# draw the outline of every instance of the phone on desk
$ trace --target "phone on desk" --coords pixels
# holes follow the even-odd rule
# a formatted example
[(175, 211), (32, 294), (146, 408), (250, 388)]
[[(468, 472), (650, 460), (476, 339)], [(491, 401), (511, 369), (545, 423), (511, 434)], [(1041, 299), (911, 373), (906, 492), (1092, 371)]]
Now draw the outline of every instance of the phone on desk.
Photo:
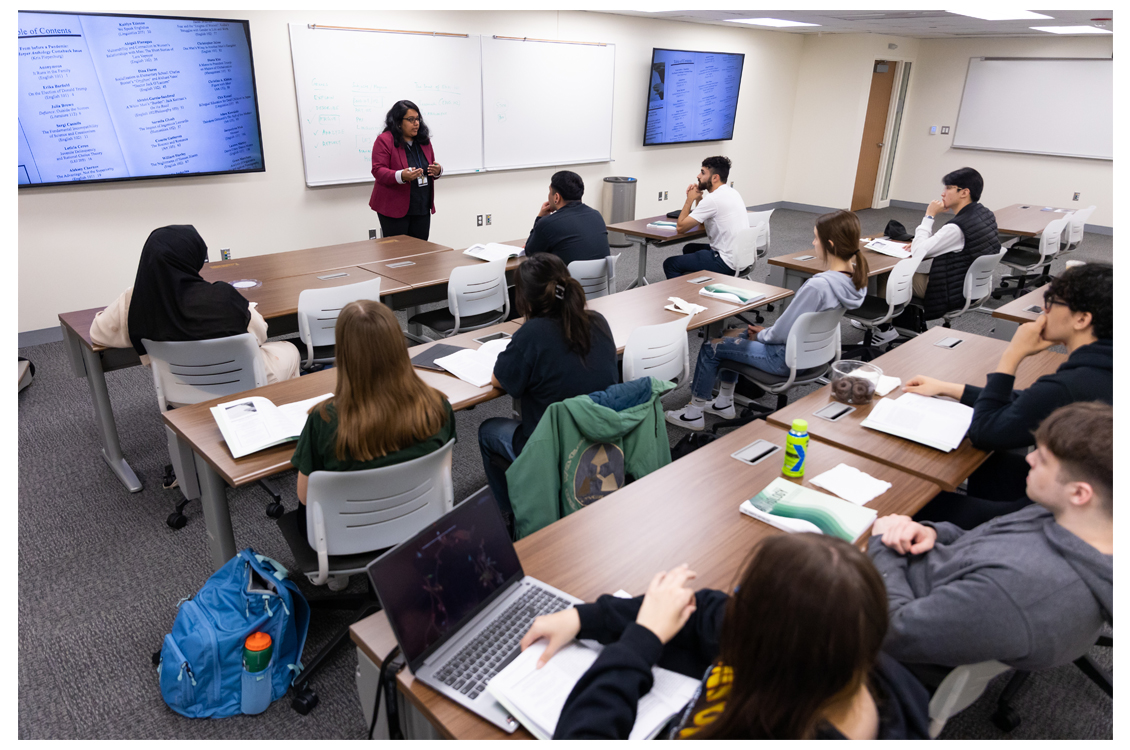
[(813, 255), (801, 255), (793, 259), (796, 261), (805, 261), (814, 259), (816, 257)]
[(511, 337), (509, 333), (503, 332), (497, 332), (479, 338), (475, 338), (474, 341), (482, 344), (501, 339), (507, 339)]
[(713, 277), (709, 276), (701, 276), (689, 280), (689, 283), (700, 284), (704, 284), (709, 281), (711, 281)]

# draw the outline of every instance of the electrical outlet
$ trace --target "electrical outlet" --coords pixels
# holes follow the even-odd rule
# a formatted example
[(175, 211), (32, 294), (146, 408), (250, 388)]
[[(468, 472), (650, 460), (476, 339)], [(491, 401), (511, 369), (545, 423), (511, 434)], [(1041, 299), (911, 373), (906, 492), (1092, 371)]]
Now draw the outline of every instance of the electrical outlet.
[(1080, 197), (1080, 193), (1078, 192), (1074, 192), (1072, 201), (1079, 201)]
[(944, 134), (949, 134), (950, 130), (950, 126), (941, 126), (941, 134), (946, 135)]
[(483, 215), (477, 215), (476, 220), (476, 226), (480, 226), (479, 227), (483, 226)]
[(668, 198), (668, 191), (664, 191), (663, 194), (663, 200), (667, 200)]
[(486, 213), (485, 218), (485, 222), (487, 226), (491, 225), (491, 215)]
[(377, 239), (378, 234), (376, 229), (371, 229), (369, 230), (368, 231), (368, 237), (370, 240)]
[(658, 196), (657, 200), (662, 201), (663, 199), (663, 191), (658, 191)]
[(734, 188), (734, 183), (732, 180), (730, 183), (730, 187), (733, 188)]
[(221, 248), (220, 252), (221, 254), (221, 260), (226, 261), (231, 259), (231, 253), (230, 248)]

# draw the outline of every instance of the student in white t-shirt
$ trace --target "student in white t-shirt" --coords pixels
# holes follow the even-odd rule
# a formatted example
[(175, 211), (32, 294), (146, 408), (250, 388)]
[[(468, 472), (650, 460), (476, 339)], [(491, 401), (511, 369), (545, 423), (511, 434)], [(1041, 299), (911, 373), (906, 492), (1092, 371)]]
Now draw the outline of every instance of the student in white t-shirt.
[[(688, 186), (686, 201), (677, 220), (678, 233), (694, 231), (700, 225), (704, 225), (709, 244), (687, 243), (683, 248), (683, 255), (666, 258), (662, 267), (667, 278), (671, 279), (693, 272), (705, 271), (732, 276), (740, 269), (735, 268), (734, 252), (738, 233), (749, 226), (746, 208), (741, 196), (727, 184), (731, 162), (725, 156), (714, 156), (704, 159), (696, 182)], [(695, 201), (699, 202), (692, 210)]]

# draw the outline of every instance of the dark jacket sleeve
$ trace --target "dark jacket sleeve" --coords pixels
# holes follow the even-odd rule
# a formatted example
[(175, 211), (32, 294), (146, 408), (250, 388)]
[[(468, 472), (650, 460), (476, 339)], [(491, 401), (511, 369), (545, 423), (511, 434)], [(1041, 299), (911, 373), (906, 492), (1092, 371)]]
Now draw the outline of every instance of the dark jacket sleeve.
[(542, 219), (548, 217), (536, 217), (525, 245), (525, 253), (527, 257), (538, 252), (550, 252), (550, 248), (548, 240), (548, 225), (543, 224)]
[[(1032, 446), (1034, 441), (1032, 433), (1044, 418), (1058, 407), (1071, 401), (1071, 395), (1054, 375), (1042, 377), (1025, 390), (1014, 391), (1015, 376), (999, 373), (989, 373), (985, 388), (979, 389), (973, 404), (974, 412), (968, 435), (974, 446), (984, 450), (1003, 450)], [(961, 401), (966, 402), (971, 388), (967, 385)]]

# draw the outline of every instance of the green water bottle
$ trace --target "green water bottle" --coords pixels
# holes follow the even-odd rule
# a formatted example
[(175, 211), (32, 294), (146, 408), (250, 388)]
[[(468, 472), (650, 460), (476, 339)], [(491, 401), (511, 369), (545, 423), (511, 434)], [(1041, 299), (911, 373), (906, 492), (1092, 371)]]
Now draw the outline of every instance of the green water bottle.
[(245, 667), (248, 672), (259, 672), (267, 668), (271, 659), (273, 647), (271, 636), (265, 633), (257, 631), (246, 637), (243, 652), (243, 658)]
[(806, 420), (800, 419), (794, 419), (786, 440), (785, 458), (782, 472), (785, 477), (803, 477), (805, 470), (806, 460), (809, 443), (808, 425)]

